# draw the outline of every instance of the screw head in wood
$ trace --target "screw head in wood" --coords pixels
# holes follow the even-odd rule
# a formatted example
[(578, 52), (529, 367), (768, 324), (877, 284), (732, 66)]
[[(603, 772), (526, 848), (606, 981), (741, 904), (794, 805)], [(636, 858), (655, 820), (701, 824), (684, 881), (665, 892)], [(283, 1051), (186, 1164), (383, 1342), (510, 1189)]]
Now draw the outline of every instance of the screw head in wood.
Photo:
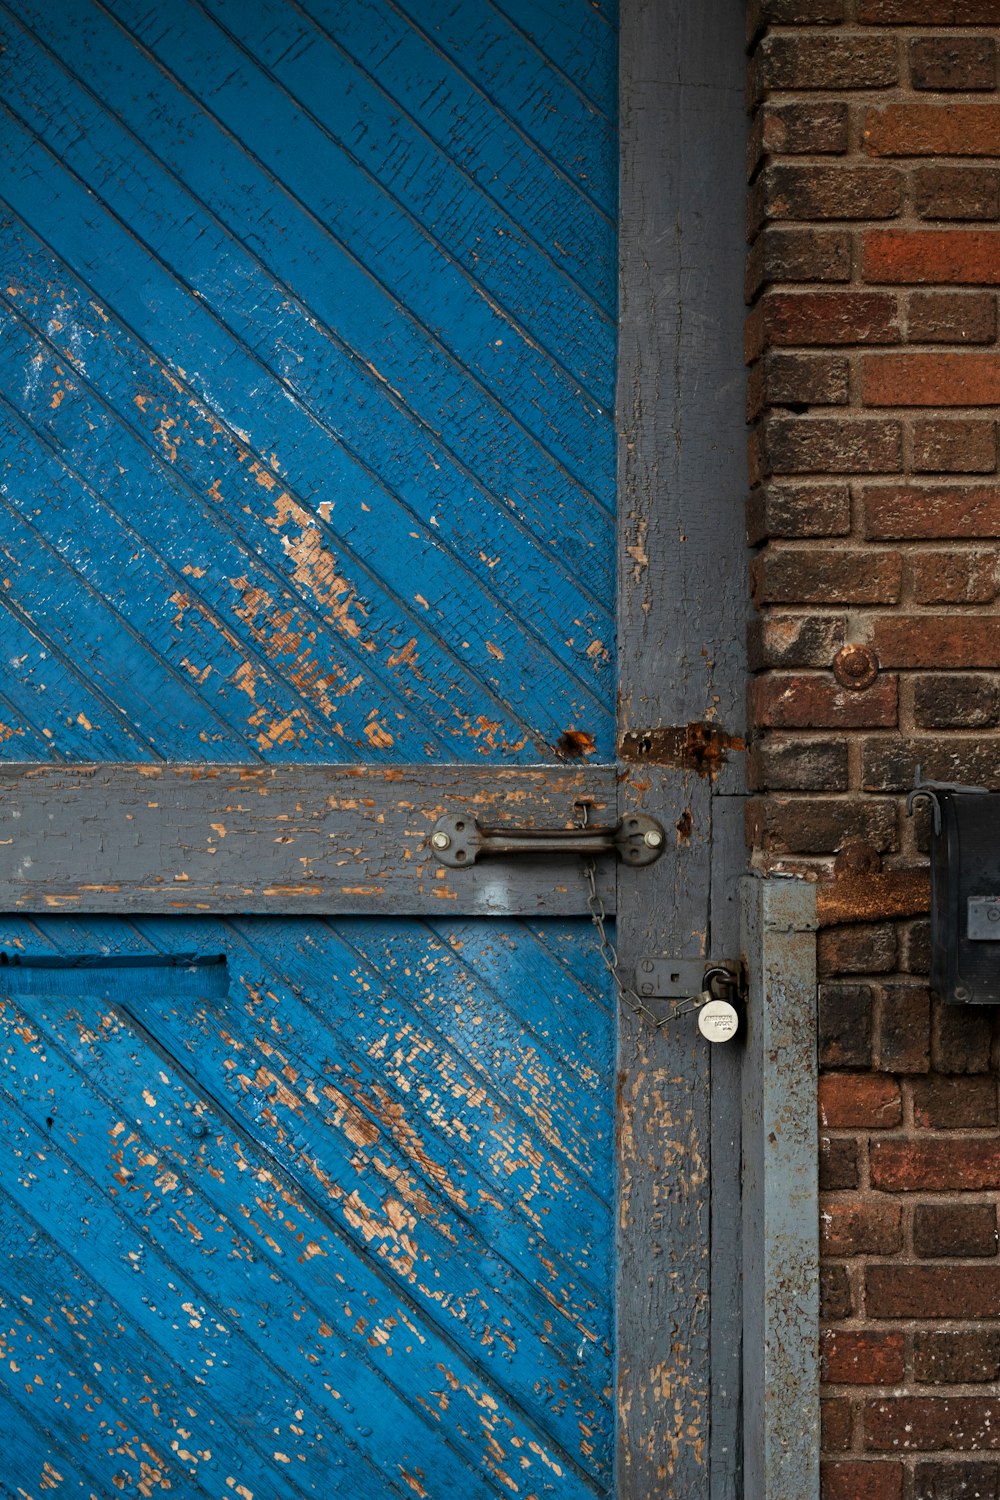
[(431, 838), (431, 844), (434, 849), (443, 851), (449, 848), (451, 844), (451, 838), (445, 831), (435, 831)]
[(644, 841), (647, 847), (656, 849), (661, 847), (663, 843), (663, 833), (658, 829), (648, 829), (644, 835)]

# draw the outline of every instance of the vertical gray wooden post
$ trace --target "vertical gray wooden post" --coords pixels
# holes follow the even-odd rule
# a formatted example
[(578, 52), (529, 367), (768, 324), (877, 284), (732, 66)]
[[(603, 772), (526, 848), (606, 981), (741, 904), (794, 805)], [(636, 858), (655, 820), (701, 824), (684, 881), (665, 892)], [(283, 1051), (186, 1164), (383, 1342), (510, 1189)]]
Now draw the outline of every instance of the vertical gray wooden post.
[[(626, 979), (641, 956), (735, 956), (738, 942), (730, 892), (747, 862), (741, 820), (746, 600), (743, 323), (744, 0), (621, 0), (621, 286), (617, 417), (619, 436), (619, 735), (623, 805), (655, 811), (669, 831), (669, 849), (651, 870), (619, 872), (617, 936)], [(736, 1500), (738, 1493), (739, 1254), (738, 1051), (717, 1063), (690, 1014), (655, 1035), (623, 1010), (619, 1030), (618, 1115), (618, 1397), (617, 1500)], [(698, 758), (703, 733), (714, 735), (712, 756)]]
[(817, 1041), (815, 939), (815, 887), (800, 881), (748, 877), (744, 883), (744, 952), (748, 963), (750, 984), (743, 1072), (744, 1266), (744, 1494), (750, 1500), (819, 1500), (818, 1219)]

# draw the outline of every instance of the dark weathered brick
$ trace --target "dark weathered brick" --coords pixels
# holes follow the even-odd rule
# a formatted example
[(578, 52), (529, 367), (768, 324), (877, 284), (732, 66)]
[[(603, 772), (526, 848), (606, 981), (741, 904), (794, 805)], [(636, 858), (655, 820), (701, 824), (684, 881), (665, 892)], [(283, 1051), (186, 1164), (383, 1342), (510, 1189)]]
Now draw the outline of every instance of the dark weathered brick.
[(972, 673), (930, 673), (916, 677), (914, 684), (914, 721), (919, 729), (975, 729), (996, 727), (1000, 722), (1000, 687), (996, 678)]
[(873, 923), (861, 925), (847, 925), (820, 932), (817, 947), (818, 972), (822, 979), (840, 974), (883, 974), (892, 972), (898, 962), (895, 929), (891, 923)]
[(925, 540), (1000, 538), (1000, 484), (961, 484), (919, 486), (903, 485), (865, 486), (862, 491), (863, 524), (866, 535), (873, 539), (884, 540), (916, 539)]
[(845, 1398), (834, 1399), (828, 1398), (821, 1401), (821, 1447), (824, 1452), (843, 1452), (851, 1447), (852, 1409), (850, 1401)]
[(758, 98), (768, 91), (808, 90), (849, 90), (891, 87), (898, 79), (898, 51), (892, 39), (875, 36), (799, 32), (771, 34), (763, 39), (756, 51), (752, 68), (752, 85)]
[(833, 1138), (824, 1135), (820, 1140), (819, 1175), (819, 1186), (821, 1191), (851, 1190), (857, 1188), (860, 1179), (857, 1140), (849, 1137)]
[(934, 1010), (932, 1033), (932, 1057), (935, 1070), (944, 1074), (984, 1074), (990, 1072), (993, 1043), (998, 1024), (996, 1012), (990, 1008), (936, 1004)]
[(997, 1465), (982, 1462), (936, 1460), (917, 1464), (914, 1473), (914, 1500), (1000, 1500), (1000, 1469)]
[(900, 555), (892, 551), (858, 550), (813, 547), (801, 548), (784, 546), (767, 549), (751, 563), (751, 594), (755, 604), (824, 603), (834, 599), (839, 603), (892, 603), (899, 598), (902, 580), (902, 563)]
[(978, 1330), (938, 1330), (918, 1332), (914, 1338), (913, 1366), (915, 1379), (922, 1384), (972, 1384), (996, 1380), (1000, 1375), (1000, 1331), (993, 1329)]
[[(771, 537), (792, 539), (847, 535), (851, 528), (851, 504), (849, 487), (842, 483), (776, 482), (759, 488), (753, 492), (748, 503), (748, 539), (752, 546)], [(827, 665), (831, 657), (822, 662)]]
[(914, 174), (914, 205), (921, 218), (960, 221), (995, 220), (1000, 217), (1000, 171), (994, 168), (933, 165), (918, 168)]
[(932, 417), (918, 417), (912, 424), (913, 448), (913, 467), (917, 472), (940, 473), (993, 473), (997, 465), (996, 423), (979, 418), (955, 419)]
[(969, 1257), (991, 1257), (997, 1255), (997, 1230), (996, 1209), (993, 1204), (979, 1203), (928, 1203), (919, 1205), (914, 1209), (913, 1232), (913, 1248), (916, 1255), (924, 1258)]
[(936, 1129), (990, 1128), (998, 1123), (997, 1085), (994, 1077), (972, 1076), (931, 1076), (914, 1082), (912, 1087), (914, 1119), (918, 1126)]
[(858, 1255), (890, 1255), (902, 1248), (901, 1205), (883, 1197), (865, 1199), (855, 1194), (823, 1196), (820, 1211), (820, 1245), (823, 1256), (852, 1257)]
[(867, 1448), (878, 1451), (993, 1450), (1000, 1448), (1000, 1400), (969, 1397), (884, 1397), (865, 1402), (863, 1410), (864, 1441)]
[(923, 291), (911, 293), (907, 306), (908, 337), (914, 343), (951, 343), (969, 345), (989, 344), (996, 338), (996, 295), (985, 292)]
[(920, 765), (925, 779), (949, 780), (1000, 788), (1000, 744), (980, 735), (949, 735), (941, 734), (909, 738), (867, 738), (862, 745), (862, 785), (867, 790), (875, 792), (907, 792), (913, 787), (915, 767)]
[(784, 668), (791, 669), (829, 667), (846, 638), (846, 619), (845, 615), (786, 614), (769, 611), (766, 616), (757, 616), (748, 626), (748, 656), (751, 670), (757, 671), (767, 668)]
[(899, 472), (902, 467), (902, 424), (894, 418), (778, 416), (763, 421), (751, 444), (751, 481), (755, 482), (768, 476), (785, 474), (844, 473), (870, 474)]
[(952, 604), (992, 604), (1000, 594), (1000, 551), (969, 550), (922, 552), (912, 559), (913, 598), (919, 604), (929, 605)]
[(846, 405), (849, 399), (849, 364), (846, 358), (829, 354), (771, 353), (752, 366), (748, 383), (748, 420), (755, 420), (767, 406), (779, 406), (798, 411), (813, 405)]
[(846, 102), (810, 100), (805, 102), (769, 103), (758, 110), (753, 126), (748, 153), (748, 167), (752, 173), (765, 155), (825, 154), (840, 155), (848, 150), (848, 107)]
[(748, 212), (748, 231), (752, 236), (769, 223), (784, 221), (798, 222), (831, 220), (866, 221), (891, 219), (899, 215), (903, 205), (904, 176), (898, 168), (885, 166), (852, 166), (837, 164), (782, 163), (770, 163), (760, 174), (751, 191)]
[(868, 689), (856, 690), (842, 687), (831, 677), (814, 674), (771, 673), (755, 680), (750, 693), (753, 722), (763, 727), (812, 729), (835, 728), (894, 727), (897, 721), (898, 686), (896, 678), (891, 675), (880, 676)]
[(930, 1024), (930, 996), (926, 986), (910, 984), (887, 984), (881, 989), (878, 1013), (877, 1055), (879, 1068), (888, 1072), (903, 1074), (919, 1074), (928, 1072), (930, 1064), (929, 1028)]
[(875, 995), (870, 985), (840, 984), (827, 982), (820, 986), (818, 1040), (820, 1066), (824, 1068), (863, 1068), (871, 1065), (872, 1055), (873, 1019)]
[(768, 734), (757, 739), (752, 746), (749, 758), (750, 779), (754, 790), (845, 791), (848, 785), (848, 748), (846, 739), (792, 737)]
[(771, 851), (810, 854), (834, 852), (848, 839), (863, 839), (881, 852), (894, 849), (897, 838), (896, 806), (892, 801), (869, 799), (854, 802), (838, 798), (776, 795), (770, 798), (753, 798), (749, 804), (748, 817), (753, 829), (755, 844)]
[(827, 1264), (820, 1267), (820, 1313), (823, 1320), (828, 1322), (850, 1318), (854, 1312), (854, 1300), (848, 1271), (844, 1266)]
[(909, 42), (910, 77), (913, 87), (922, 90), (991, 90), (995, 88), (997, 79), (995, 38), (987, 36), (949, 37), (920, 37)]
[(766, 284), (777, 282), (801, 283), (806, 282), (841, 283), (850, 280), (852, 261), (852, 245), (850, 232), (843, 229), (792, 228), (769, 226), (760, 233), (751, 248), (748, 258), (745, 288), (747, 299), (751, 301)]
[(866, 1315), (870, 1319), (920, 1319), (931, 1320), (952, 1319), (971, 1320), (1000, 1318), (1000, 1265), (981, 1263), (971, 1266), (948, 1264), (937, 1266), (896, 1263), (868, 1266), (864, 1275)]

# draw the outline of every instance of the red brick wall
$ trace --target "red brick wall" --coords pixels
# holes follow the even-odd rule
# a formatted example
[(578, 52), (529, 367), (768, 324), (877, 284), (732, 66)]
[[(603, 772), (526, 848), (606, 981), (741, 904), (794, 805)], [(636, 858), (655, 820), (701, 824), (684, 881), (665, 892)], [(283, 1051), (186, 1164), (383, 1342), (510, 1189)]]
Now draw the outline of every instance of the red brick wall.
[(750, 5), (752, 134), (750, 160), (747, 358), (749, 365), (754, 596), (750, 836), (758, 864), (820, 881), (822, 1216), (825, 1500), (1000, 1500), (1000, 1268), (996, 1220), (1000, 1165), (995, 1012), (937, 1007), (927, 991), (925, 827), (902, 812), (918, 763), (925, 776), (1000, 785), (1000, 508), (996, 420), (1000, 391), (997, 298), (1000, 281), (1000, 0), (758, 0)]

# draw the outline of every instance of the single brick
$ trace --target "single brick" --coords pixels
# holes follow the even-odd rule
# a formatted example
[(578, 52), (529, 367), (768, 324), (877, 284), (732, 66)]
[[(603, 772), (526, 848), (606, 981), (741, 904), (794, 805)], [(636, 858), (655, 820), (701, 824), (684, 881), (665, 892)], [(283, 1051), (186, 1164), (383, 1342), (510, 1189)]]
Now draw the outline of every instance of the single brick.
[(914, 1500), (1000, 1500), (1000, 1469), (994, 1464), (978, 1462), (936, 1460), (917, 1464), (914, 1473)]
[(995, 406), (1000, 400), (1000, 355), (977, 352), (934, 352), (901, 354), (865, 355), (861, 362), (862, 401), (873, 407), (923, 406), (954, 407)]
[(899, 78), (897, 49), (892, 38), (799, 33), (767, 35), (757, 48), (751, 70), (751, 87), (756, 99), (769, 91), (806, 90), (813, 89), (833, 91), (891, 87)]
[(748, 536), (751, 546), (771, 537), (800, 538), (847, 535), (851, 529), (851, 504), (849, 487), (843, 483), (787, 483), (776, 482), (753, 491), (748, 506)]
[(912, 560), (913, 594), (917, 603), (929, 605), (955, 603), (992, 604), (1000, 592), (1000, 554), (993, 552), (965, 551), (961, 552), (930, 552), (917, 554)]
[(972, 1384), (996, 1380), (1000, 1375), (1000, 1330), (939, 1330), (918, 1332), (914, 1337), (913, 1371), (915, 1380), (923, 1384)]
[(1000, 538), (1000, 484), (954, 484), (930, 486), (866, 486), (862, 491), (863, 534), (874, 540), (969, 538), (978, 539)]
[(843, 739), (792, 738), (769, 734), (753, 742), (749, 758), (749, 771), (752, 790), (821, 791), (847, 791), (849, 783), (847, 741)]
[(827, 154), (838, 155), (846, 153), (848, 146), (848, 105), (838, 101), (810, 101), (779, 104), (768, 103), (758, 110), (753, 129), (749, 160), (752, 171), (763, 155)]
[(980, 1191), (1000, 1188), (1000, 1144), (994, 1138), (960, 1137), (914, 1137), (906, 1139), (895, 1136), (873, 1138), (870, 1148), (871, 1183), (882, 1192)]
[(864, 1447), (876, 1451), (996, 1450), (1000, 1447), (1000, 1400), (970, 1397), (886, 1397), (865, 1402), (863, 1409)]
[(878, 1067), (881, 1071), (909, 1075), (926, 1073), (930, 1066), (930, 996), (926, 986), (907, 984), (888, 984), (881, 990), (878, 1012)]
[(749, 0), (747, 8), (747, 42), (751, 42), (766, 25), (832, 24), (843, 20), (845, 15), (845, 0)]
[(892, 603), (899, 599), (902, 581), (902, 561), (898, 553), (836, 549), (771, 547), (752, 560), (751, 567), (751, 593), (754, 604), (825, 603), (835, 599), (838, 603)]
[(817, 947), (818, 972), (822, 979), (840, 974), (889, 973), (896, 967), (898, 957), (895, 930), (892, 923), (873, 923), (871, 924), (847, 925), (820, 932)]
[(803, 411), (810, 405), (846, 405), (849, 399), (849, 361), (844, 357), (827, 354), (769, 353), (752, 366), (748, 382), (747, 416), (750, 421), (756, 420), (767, 406), (781, 406)]
[(1000, 722), (1000, 693), (996, 679), (971, 672), (934, 672), (917, 678), (913, 687), (913, 720), (920, 729), (994, 729)]
[(1000, 1266), (992, 1264), (930, 1266), (889, 1264), (868, 1266), (865, 1273), (865, 1309), (869, 1319), (994, 1319), (1000, 1316)]
[(923, 1258), (970, 1257), (991, 1257), (997, 1254), (997, 1225), (995, 1205), (980, 1203), (956, 1204), (919, 1204), (914, 1211), (913, 1232), (913, 1253)]
[(824, 1264), (820, 1268), (820, 1317), (825, 1322), (843, 1320), (853, 1316), (854, 1303), (849, 1274), (845, 1266)]
[(925, 26), (1000, 24), (1000, 0), (861, 0), (857, 20), (869, 24), (889, 24), (912, 23)]
[(1000, 106), (992, 102), (932, 104), (921, 101), (913, 103), (893, 103), (868, 109), (864, 125), (864, 143), (870, 154), (884, 156), (977, 156), (988, 157), (997, 155), (997, 142), (1000, 137)]
[(907, 322), (909, 339), (915, 343), (950, 343), (972, 345), (993, 343), (997, 333), (996, 296), (990, 292), (918, 291), (910, 294), (907, 306)]
[(774, 852), (792, 852), (804, 854), (834, 853), (848, 839), (862, 839), (881, 852), (894, 849), (897, 838), (896, 804), (890, 800), (849, 801), (840, 798), (774, 796), (767, 799), (750, 798), (747, 811), (748, 825), (755, 835), (749, 841), (753, 846)]
[[(1000, 788), (1000, 747), (989, 736), (952, 734), (914, 738), (869, 738), (862, 745), (862, 788), (874, 792), (906, 792), (913, 787), (915, 766), (920, 765), (924, 776), (930, 779), (960, 781), (970, 784)], [(961, 1014), (965, 1015), (968, 1008), (962, 1007)]]
[(770, 612), (756, 618), (748, 625), (748, 654), (750, 670), (755, 671), (770, 668), (786, 668), (791, 669), (828, 667), (846, 640), (846, 617), (842, 615), (781, 614)]
[(828, 728), (890, 728), (897, 724), (897, 680), (891, 675), (880, 676), (870, 688), (861, 690), (844, 689), (828, 676), (770, 673), (755, 680), (751, 689), (751, 720), (758, 727), (815, 729)]
[(933, 1076), (913, 1082), (914, 1117), (916, 1125), (934, 1129), (987, 1128), (996, 1125), (998, 1121), (997, 1090), (995, 1078), (976, 1076), (959, 1077), (947, 1076)]
[[(885, 668), (918, 668), (923, 667), (1000, 669), (1000, 621), (989, 616), (933, 615), (911, 616), (877, 616), (872, 623), (872, 644)], [(956, 767), (949, 779), (954, 780), (958, 771)]]
[(829, 1384), (882, 1385), (899, 1383), (904, 1378), (904, 1341), (902, 1333), (878, 1329), (859, 1331), (828, 1329), (821, 1335), (821, 1379)]
[(774, 282), (808, 282), (841, 283), (851, 279), (852, 247), (850, 231), (845, 230), (802, 228), (768, 227), (755, 240), (748, 257), (745, 286), (747, 300), (752, 300), (765, 285)]
[(996, 1012), (990, 1008), (939, 1004), (935, 1008), (932, 1029), (932, 1057), (935, 1070), (944, 1074), (985, 1074), (990, 1072), (994, 1035), (997, 1027)]
[(904, 175), (895, 167), (775, 163), (764, 168), (750, 192), (748, 204), (748, 229), (751, 236), (772, 221), (810, 222), (820, 220), (866, 221), (892, 219), (900, 214), (903, 203)]
[(822, 1076), (819, 1083), (819, 1113), (821, 1124), (828, 1129), (859, 1127), (881, 1129), (890, 1128), (900, 1123), (902, 1116), (902, 1104), (899, 1086), (894, 1080), (883, 1076), (868, 1074), (833, 1073)]
[(913, 466), (916, 472), (939, 473), (994, 473), (997, 465), (996, 427), (995, 422), (972, 418), (961, 420), (931, 417), (914, 419), (913, 428)]
[(820, 1237), (821, 1253), (826, 1256), (849, 1257), (860, 1255), (893, 1255), (902, 1245), (901, 1207), (898, 1203), (882, 1201), (864, 1201), (852, 1195), (841, 1198), (822, 1198), (820, 1213)]
[(898, 1463), (876, 1460), (844, 1460), (821, 1465), (820, 1500), (901, 1500), (904, 1469)]
[(823, 1136), (820, 1140), (819, 1175), (819, 1187), (821, 1192), (856, 1189), (859, 1183), (858, 1143), (854, 1138), (832, 1138)]
[(812, 345), (897, 344), (902, 338), (898, 301), (895, 293), (839, 290), (787, 291), (770, 290), (761, 298), (749, 320), (747, 348), (748, 358), (756, 358), (762, 349), (777, 346)]
[(967, 37), (925, 37), (911, 40), (909, 46), (910, 79), (913, 87), (920, 90), (951, 91), (993, 90), (996, 85), (996, 41), (986, 36)]
[(991, 286), (997, 284), (1000, 261), (1000, 229), (966, 229), (916, 230), (870, 229), (863, 236), (863, 277), (869, 284), (962, 284)]
[(867, 985), (824, 983), (819, 989), (818, 1046), (820, 1068), (863, 1068), (871, 1065), (874, 997), (873, 989)]
[(765, 420), (751, 442), (751, 483), (775, 474), (847, 473), (855, 474), (896, 473), (902, 468), (902, 426), (897, 420), (837, 417), (778, 417)]
[(931, 959), (930, 928), (929, 920), (919, 920), (900, 923), (898, 928), (899, 946), (899, 968), (904, 974), (925, 976), (930, 973)]
[(937, 165), (918, 168), (914, 174), (914, 201), (918, 215), (925, 219), (962, 220), (994, 220), (1000, 217), (1000, 173), (997, 169)]
[(824, 1452), (843, 1452), (851, 1447), (852, 1420), (852, 1411), (851, 1402), (846, 1398), (826, 1398), (820, 1402), (821, 1434), (821, 1447)]

